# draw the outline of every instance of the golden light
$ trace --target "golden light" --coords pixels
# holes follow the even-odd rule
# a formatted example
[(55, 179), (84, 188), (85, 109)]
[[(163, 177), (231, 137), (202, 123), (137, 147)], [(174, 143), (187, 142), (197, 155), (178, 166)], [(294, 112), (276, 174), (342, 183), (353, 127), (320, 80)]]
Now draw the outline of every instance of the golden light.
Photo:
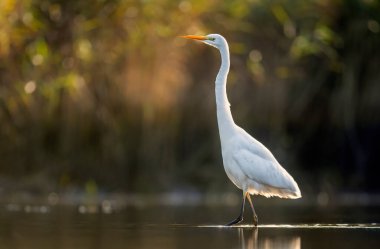
[(24, 91), (28, 94), (32, 94), (36, 89), (36, 83), (33, 81), (28, 81), (25, 85), (24, 87)]

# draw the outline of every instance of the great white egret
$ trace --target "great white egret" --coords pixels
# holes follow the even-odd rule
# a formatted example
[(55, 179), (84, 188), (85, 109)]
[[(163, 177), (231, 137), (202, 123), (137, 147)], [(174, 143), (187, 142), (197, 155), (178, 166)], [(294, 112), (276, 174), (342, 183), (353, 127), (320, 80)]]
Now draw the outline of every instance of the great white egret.
[(239, 216), (235, 219), (226, 225), (233, 225), (243, 221), (243, 216), (245, 200), (247, 198), (252, 209), (254, 221), (254, 225), (257, 226), (258, 220), (250, 195), (262, 195), (266, 197), (276, 196), (282, 198), (289, 198), (294, 199), (302, 197), (299, 187), (292, 177), (278, 162), (269, 150), (262, 144), (234, 123), (230, 109), (230, 104), (227, 98), (226, 88), (227, 78), (230, 66), (229, 47), (227, 42), (224, 37), (218, 34), (211, 34), (204, 36), (189, 35), (180, 37), (200, 41), (206, 44), (215, 47), (220, 51), (221, 59), (221, 65), (215, 81), (215, 88), (217, 117), (224, 168), (230, 180), (239, 188), (243, 190), (242, 203)]

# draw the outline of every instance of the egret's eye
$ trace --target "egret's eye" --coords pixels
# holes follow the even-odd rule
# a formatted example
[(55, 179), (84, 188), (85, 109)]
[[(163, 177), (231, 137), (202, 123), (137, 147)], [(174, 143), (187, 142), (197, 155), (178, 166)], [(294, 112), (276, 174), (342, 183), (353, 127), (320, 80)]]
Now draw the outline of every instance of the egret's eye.
[(215, 41), (215, 38), (209, 37), (208, 40)]

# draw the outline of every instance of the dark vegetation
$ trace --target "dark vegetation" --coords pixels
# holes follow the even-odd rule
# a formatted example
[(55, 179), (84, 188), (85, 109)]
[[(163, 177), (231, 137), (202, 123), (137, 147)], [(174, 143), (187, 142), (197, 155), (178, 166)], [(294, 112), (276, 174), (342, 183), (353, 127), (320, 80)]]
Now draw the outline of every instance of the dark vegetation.
[(106, 191), (145, 192), (168, 191), (226, 191), (231, 188), (223, 171), (216, 123), (213, 82), (220, 62), (217, 51), (203, 45), (179, 40), (176, 35), (222, 33), (230, 43), (232, 62), (228, 88), (228, 92), (235, 121), (267, 146), (295, 178), (305, 193), (359, 191), (379, 192), (380, 85), (380, 3), (374, 0), (320, 1), (289, 0), (257, 1), (174, 1), (170, 0), (146, 1), (100, 0), (95, 1), (39, 0), (1, 0), (0, 7), (0, 183), (6, 189), (14, 185), (38, 191), (60, 191), (94, 185)]

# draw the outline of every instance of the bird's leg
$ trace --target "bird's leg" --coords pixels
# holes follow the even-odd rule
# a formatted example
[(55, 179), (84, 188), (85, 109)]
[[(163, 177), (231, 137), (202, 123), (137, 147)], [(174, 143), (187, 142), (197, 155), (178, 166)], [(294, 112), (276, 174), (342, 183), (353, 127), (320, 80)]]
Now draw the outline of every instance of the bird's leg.
[(249, 202), (253, 213), (253, 220), (254, 218), (253, 222), (256, 227), (258, 224), (258, 218), (255, 211), (251, 198), (249, 193), (248, 192), (247, 197)]
[(247, 194), (247, 192), (244, 192), (243, 194), (243, 198), (240, 212), (239, 216), (235, 219), (227, 224), (225, 225), (228, 226), (229, 226), (240, 223), (242, 220), (243, 222), (243, 217), (244, 209), (245, 201)]

